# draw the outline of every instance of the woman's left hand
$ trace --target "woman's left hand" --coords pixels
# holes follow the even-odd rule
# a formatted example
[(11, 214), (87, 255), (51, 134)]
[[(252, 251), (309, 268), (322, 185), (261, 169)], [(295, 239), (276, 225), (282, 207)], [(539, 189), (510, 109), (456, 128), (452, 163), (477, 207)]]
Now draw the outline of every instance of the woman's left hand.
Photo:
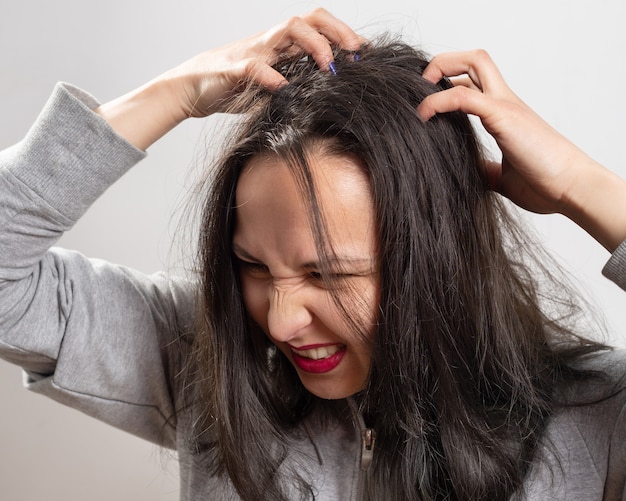
[(626, 238), (626, 182), (593, 160), (544, 121), (532, 110), (508, 87), (498, 69), (486, 52), (478, 51), (451, 53), (435, 56), (424, 72), (423, 77), (435, 83), (445, 76), (453, 79), (454, 87), (428, 96), (418, 107), (418, 114), (426, 121), (438, 113), (460, 111), (478, 116), (486, 130), (492, 135), (502, 152), (502, 162), (484, 160), (484, 173), (490, 186), (523, 208), (538, 213), (562, 213), (581, 226), (608, 249), (612, 250)]

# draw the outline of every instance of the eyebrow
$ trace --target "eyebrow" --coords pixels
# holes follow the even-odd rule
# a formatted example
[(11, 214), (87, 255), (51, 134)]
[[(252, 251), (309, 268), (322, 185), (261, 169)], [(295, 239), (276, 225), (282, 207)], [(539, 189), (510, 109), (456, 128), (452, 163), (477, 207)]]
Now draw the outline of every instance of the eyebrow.
[(234, 243), (232, 245), (233, 251), (235, 254), (240, 256), (243, 258), (256, 262), (260, 262), (260, 261), (249, 253), (244, 249), (238, 245)]
[[(338, 256), (329, 258), (329, 266), (346, 264), (359, 265), (365, 265), (372, 266), (374, 261), (371, 257), (364, 258), (345, 256)], [(262, 262), (236, 243), (232, 243), (233, 253), (238, 257), (255, 262)], [(321, 266), (319, 262), (309, 262), (302, 265), (302, 268), (309, 270), (317, 269)]]
[[(361, 258), (349, 257), (345, 256), (343, 257), (333, 257), (329, 259), (328, 265), (331, 269), (334, 266), (352, 265), (358, 267), (365, 265), (371, 267), (374, 261), (370, 258)], [(312, 262), (303, 264), (303, 268), (308, 270), (319, 269), (322, 265), (318, 262)]]

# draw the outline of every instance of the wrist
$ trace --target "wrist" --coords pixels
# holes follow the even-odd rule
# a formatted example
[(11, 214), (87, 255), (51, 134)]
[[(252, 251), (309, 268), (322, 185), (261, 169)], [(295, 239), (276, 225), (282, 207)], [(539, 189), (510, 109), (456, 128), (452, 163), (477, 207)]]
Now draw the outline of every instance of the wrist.
[(576, 167), (579, 171), (576, 181), (569, 189), (564, 200), (562, 213), (585, 230), (608, 250), (612, 252), (626, 237), (626, 182), (614, 173), (589, 157), (583, 154), (582, 158), (576, 159)]

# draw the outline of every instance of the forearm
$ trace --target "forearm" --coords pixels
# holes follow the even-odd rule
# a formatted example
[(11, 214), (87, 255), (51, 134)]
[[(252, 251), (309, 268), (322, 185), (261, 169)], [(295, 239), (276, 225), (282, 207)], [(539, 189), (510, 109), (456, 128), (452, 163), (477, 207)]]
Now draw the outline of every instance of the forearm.
[(586, 231), (611, 253), (626, 239), (626, 182), (618, 176), (589, 157), (582, 154), (574, 160), (580, 163), (579, 176), (569, 191), (563, 213)]
[(105, 104), (99, 106), (94, 111), (104, 118), (119, 135), (141, 150), (145, 150), (186, 118), (181, 112), (181, 107), (175, 108), (172, 88), (175, 83), (165, 75), (147, 83), (141, 87)]

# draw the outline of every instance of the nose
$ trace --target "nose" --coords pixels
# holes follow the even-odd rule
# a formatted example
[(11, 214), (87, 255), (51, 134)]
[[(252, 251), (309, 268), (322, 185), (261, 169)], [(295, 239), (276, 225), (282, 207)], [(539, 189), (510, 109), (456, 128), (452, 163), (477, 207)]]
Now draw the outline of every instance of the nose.
[(271, 289), (269, 301), (269, 307), (267, 319), (269, 333), (273, 340), (280, 342), (287, 342), (297, 337), (300, 331), (307, 326), (311, 324), (313, 317), (306, 299), (306, 292), (302, 286), (287, 286), (275, 284)]

